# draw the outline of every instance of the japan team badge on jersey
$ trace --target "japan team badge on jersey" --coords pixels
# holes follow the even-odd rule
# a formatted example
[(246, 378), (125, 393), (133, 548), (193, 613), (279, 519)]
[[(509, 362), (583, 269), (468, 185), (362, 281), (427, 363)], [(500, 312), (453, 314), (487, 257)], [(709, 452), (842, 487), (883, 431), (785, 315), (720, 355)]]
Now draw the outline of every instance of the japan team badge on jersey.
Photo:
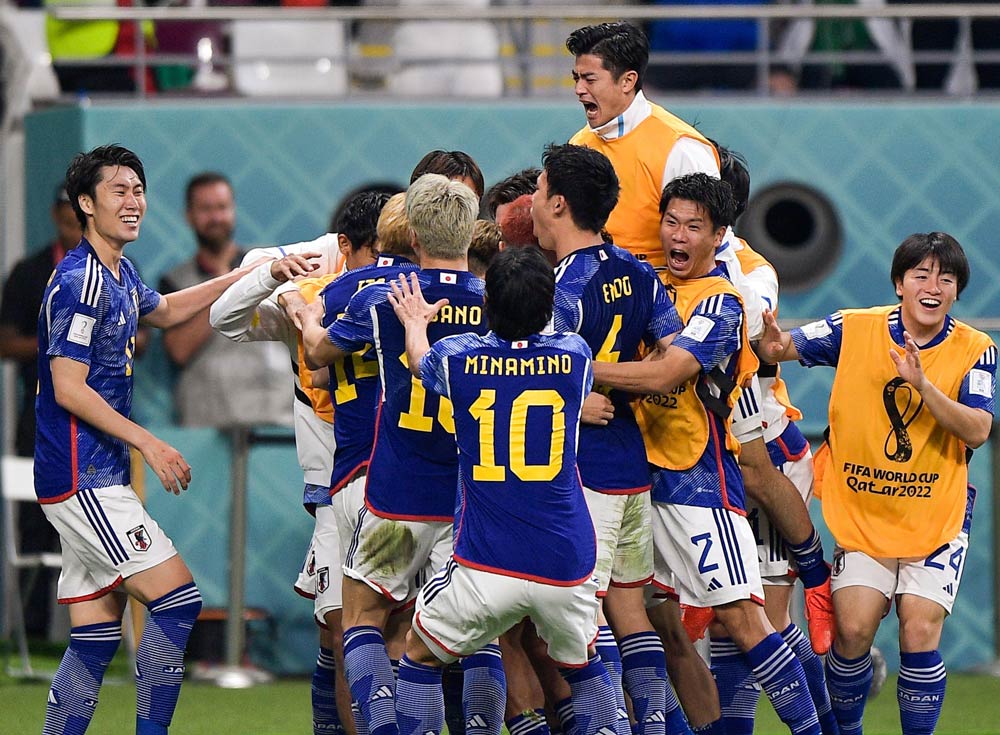
[(151, 545), (151, 541), (148, 533), (143, 524), (127, 531), (127, 536), (131, 544), (136, 551), (141, 552), (147, 551)]
[(319, 593), (323, 593), (327, 591), (330, 585), (330, 572), (329, 567), (322, 567), (318, 571), (317, 589)]

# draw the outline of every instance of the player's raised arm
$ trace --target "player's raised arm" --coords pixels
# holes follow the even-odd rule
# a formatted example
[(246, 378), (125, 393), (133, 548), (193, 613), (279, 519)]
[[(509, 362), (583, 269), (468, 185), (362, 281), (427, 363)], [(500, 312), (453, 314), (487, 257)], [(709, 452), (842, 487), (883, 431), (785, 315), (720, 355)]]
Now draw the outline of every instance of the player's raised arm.
[(993, 417), (988, 411), (963, 404), (948, 397), (925, 375), (922, 367), (919, 348), (910, 333), (904, 331), (905, 351), (902, 356), (895, 350), (890, 350), (890, 355), (900, 376), (914, 387), (921, 396), (923, 403), (942, 427), (973, 449), (978, 448), (988, 439), (992, 425)]
[(761, 362), (771, 364), (799, 359), (799, 354), (790, 333), (782, 331), (772, 311), (767, 310), (763, 313), (764, 331), (759, 341), (754, 344), (754, 349)]
[(421, 291), (417, 274), (412, 272), (408, 281), (405, 275), (400, 275), (398, 283), (394, 281), (390, 282), (392, 291), (387, 297), (406, 332), (405, 343), (409, 368), (415, 377), (420, 377), (420, 361), (430, 348), (427, 333), (427, 326), (442, 307), (448, 304), (448, 299), (441, 299), (432, 305), (426, 302)]
[(138, 449), (160, 480), (166, 490), (175, 494), (188, 487), (191, 480), (191, 468), (178, 451), (117, 411), (87, 383), (90, 365), (67, 357), (53, 357), (50, 362), (55, 400), (60, 407), (93, 427)]

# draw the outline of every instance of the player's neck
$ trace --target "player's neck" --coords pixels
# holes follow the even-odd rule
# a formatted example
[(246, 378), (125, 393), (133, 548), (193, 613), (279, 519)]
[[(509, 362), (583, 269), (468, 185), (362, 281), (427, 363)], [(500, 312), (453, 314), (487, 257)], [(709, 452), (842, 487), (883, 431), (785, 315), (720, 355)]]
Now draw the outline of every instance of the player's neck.
[(562, 233), (555, 239), (555, 252), (559, 260), (573, 253), (583, 249), (603, 244), (605, 239), (598, 233), (578, 229), (574, 229), (569, 231)]
[(468, 271), (468, 262), (467, 257), (455, 259), (432, 258), (422, 252), (420, 256), (420, 261), (419, 265), (422, 270), (433, 269), (437, 269), (459, 271)]
[(119, 276), (119, 268), (125, 244), (124, 242), (119, 243), (106, 239), (89, 227), (85, 236), (101, 263), (110, 270), (116, 278)]

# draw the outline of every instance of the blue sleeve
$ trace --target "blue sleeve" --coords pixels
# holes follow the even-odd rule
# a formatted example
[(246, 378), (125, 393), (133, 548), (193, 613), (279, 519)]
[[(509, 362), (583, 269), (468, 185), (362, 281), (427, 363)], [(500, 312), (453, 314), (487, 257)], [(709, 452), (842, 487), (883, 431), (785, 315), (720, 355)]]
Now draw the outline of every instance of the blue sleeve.
[(743, 310), (738, 298), (730, 294), (722, 294), (708, 297), (697, 305), (688, 323), (672, 344), (692, 354), (698, 361), (706, 374), (740, 349), (741, 342), (741, 328), (743, 317)]
[(839, 361), (842, 341), (843, 317), (840, 312), (836, 312), (823, 319), (791, 330), (790, 334), (799, 356), (799, 360), (805, 367), (824, 366), (836, 367)]
[(554, 332), (571, 332), (576, 333), (581, 327), (582, 310), (579, 295), (557, 284), (554, 301), (552, 326)]
[(653, 309), (646, 336), (653, 342), (674, 333), (681, 331), (684, 326), (680, 316), (662, 284), (654, 274), (652, 281), (653, 293)]
[(334, 346), (348, 353), (356, 352), (375, 341), (374, 335), (373, 308), (384, 299), (385, 290), (373, 286), (357, 292), (351, 299), (343, 315), (332, 323), (327, 329), (328, 338)]
[(162, 297), (160, 293), (148, 287), (144, 282), (138, 272), (133, 263), (124, 257), (121, 264), (129, 269), (131, 279), (135, 285), (135, 291), (137, 299), (138, 316), (141, 318), (153, 311), (158, 307)]
[(994, 393), (995, 395), (997, 350), (996, 345), (991, 345), (984, 353), (976, 364), (964, 378), (959, 393), (958, 402), (964, 405), (988, 411), (991, 415), (995, 414)]
[(467, 346), (463, 335), (454, 335), (449, 337), (444, 337), (433, 344), (428, 352), (421, 358), (420, 367), (421, 380), (425, 388), (437, 394), (450, 398), (450, 387), (448, 381), (447, 363), (449, 359), (465, 351)]
[(81, 298), (86, 269), (79, 269), (63, 273), (51, 284), (42, 307), (45, 316), (48, 339), (47, 355), (51, 357), (67, 357), (86, 364), (91, 365), (92, 342), (100, 328), (99, 313), (96, 304), (100, 294), (87, 300)]

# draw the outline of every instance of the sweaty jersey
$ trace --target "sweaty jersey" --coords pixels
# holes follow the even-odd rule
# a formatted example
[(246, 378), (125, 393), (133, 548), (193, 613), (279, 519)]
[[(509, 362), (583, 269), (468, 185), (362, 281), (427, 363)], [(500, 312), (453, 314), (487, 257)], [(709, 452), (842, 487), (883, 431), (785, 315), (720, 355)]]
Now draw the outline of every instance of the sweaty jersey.
[[(678, 313), (653, 269), (622, 248), (603, 244), (582, 249), (563, 258), (556, 268), (556, 288), (553, 323), (556, 332), (576, 332), (587, 342), (597, 362), (628, 362), (636, 358), (640, 343), (651, 344), (683, 327)], [(583, 483), (588, 488), (606, 493), (625, 494), (641, 492), (649, 488), (649, 474), (646, 468), (646, 453), (640, 430), (631, 408), (629, 394), (612, 390), (608, 396), (615, 406), (614, 417), (607, 426), (581, 425), (578, 464)]]
[(731, 408), (739, 391), (721, 389), (718, 379), (709, 376), (718, 372), (733, 386), (741, 385), (750, 371), (757, 369), (746, 339), (742, 302), (734, 287), (716, 269), (705, 277), (683, 281), (668, 281), (667, 288), (685, 322), (684, 330), (673, 340), (672, 346), (690, 352), (702, 368), (694, 378), (679, 386), (668, 395), (654, 394), (643, 396), (637, 403), (637, 416), (642, 427), (650, 462), (654, 467), (652, 498), (656, 502), (729, 509), (742, 513), (745, 508), (744, 487), (735, 452), (739, 448), (729, 430), (730, 420), (709, 409), (705, 402), (720, 401)]
[[(334, 428), (336, 440), (333, 471), (330, 481), (330, 495), (334, 495), (361, 469), (367, 466), (374, 442), (376, 410), (379, 395), (378, 364), (371, 344), (366, 344), (363, 348), (344, 358), (336, 360), (330, 366), (329, 394), (336, 409)], [(323, 324), (326, 328), (344, 314), (351, 299), (361, 289), (374, 283), (384, 283), (396, 279), (399, 274), (417, 270), (417, 266), (404, 257), (383, 255), (373, 264), (345, 272), (325, 288), (321, 294), (326, 309)]]
[(57, 267), (45, 291), (38, 321), (39, 355), (39, 380), (36, 408), (37, 423), (34, 468), (36, 494), (42, 503), (60, 502), (80, 490), (130, 483), (128, 446), (122, 441), (103, 433), (61, 408), (55, 400), (50, 361), (53, 357), (64, 357), (86, 364), (89, 368), (86, 383), (122, 416), (130, 417), (133, 385), (132, 372), (138, 319), (158, 307), (161, 296), (144, 285), (128, 258), (121, 258), (118, 278), (101, 262), (90, 243), (85, 238)]
[(429, 391), (448, 397), (453, 405), (461, 471), (460, 503), (455, 522), (455, 558), (458, 563), (483, 570), (555, 585), (576, 585), (591, 577), (595, 564), (596, 546), (594, 530), (576, 469), (577, 432), (584, 399), (593, 384), (590, 349), (579, 336), (571, 334), (538, 334), (512, 343), (490, 333), (485, 336), (469, 334), (445, 338), (435, 343), (420, 363), (423, 384)]
[[(406, 363), (405, 332), (386, 297), (391, 291), (389, 284), (376, 283), (361, 290), (351, 299), (344, 315), (328, 328), (328, 336), (333, 345), (346, 352), (355, 352), (373, 344), (378, 358), (381, 398), (378, 408), (375, 440), (367, 475), (366, 504), (377, 516), (402, 520), (449, 521), (454, 520), (458, 466), (451, 404), (447, 399), (426, 391), (420, 380), (414, 377)], [(484, 310), (484, 281), (467, 272), (437, 269), (419, 271), (420, 287), (428, 304), (448, 298), (449, 304), (442, 308), (427, 327), (430, 344), (446, 336), (471, 332), (484, 334), (488, 331)]]
[[(966, 444), (939, 424), (916, 390), (900, 376), (888, 352), (902, 353), (903, 326), (898, 305), (859, 310), (845, 310), (791, 332), (803, 364), (838, 366), (829, 405), (831, 462), (819, 473), (825, 520), (841, 547), (879, 557), (895, 558), (925, 556), (957, 535), (964, 520), (968, 481)], [(926, 377), (950, 399), (993, 414), (997, 349), (987, 335), (947, 316), (942, 331), (920, 349), (921, 366)]]

